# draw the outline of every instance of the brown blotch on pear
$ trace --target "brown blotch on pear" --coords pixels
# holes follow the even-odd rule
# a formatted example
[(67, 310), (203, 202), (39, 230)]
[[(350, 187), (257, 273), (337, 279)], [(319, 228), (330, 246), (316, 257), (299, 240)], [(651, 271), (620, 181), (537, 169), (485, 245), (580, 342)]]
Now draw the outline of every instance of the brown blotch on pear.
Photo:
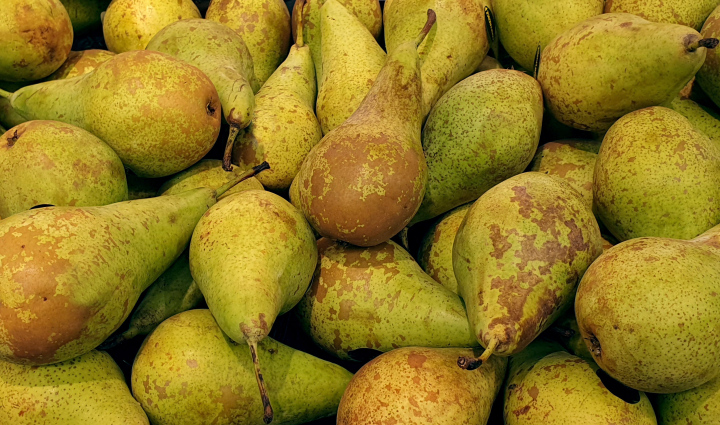
[(593, 200), (593, 175), (598, 154), (575, 147), (571, 142), (558, 141), (544, 144), (538, 150), (528, 170), (556, 176), (561, 178), (568, 182), (574, 189), (578, 191), (589, 208), (592, 208)]

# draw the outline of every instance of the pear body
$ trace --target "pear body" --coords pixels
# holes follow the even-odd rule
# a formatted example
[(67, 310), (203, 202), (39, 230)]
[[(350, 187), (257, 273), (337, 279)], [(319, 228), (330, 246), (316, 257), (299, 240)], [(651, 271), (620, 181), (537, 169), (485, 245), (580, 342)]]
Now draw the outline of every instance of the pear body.
[(37, 367), (16, 364), (0, 361), (0, 396), (4, 402), (0, 405), (0, 423), (18, 425), (69, 425), (92, 424), (115, 425), (149, 425), (148, 419), (140, 405), (132, 396), (120, 369), (107, 353), (93, 350), (81, 356), (61, 363)]
[[(12, 106), (9, 99), (0, 96), (0, 125), (3, 125), (7, 130), (28, 120), (16, 112)], [(29, 84), (27, 83), (13, 83), (2, 81), (0, 81), (0, 88), (10, 92), (17, 90)]]
[(531, 77), (518, 71), (498, 69), (478, 73), (460, 82), (440, 99), (429, 116), (423, 131), (423, 146), (428, 166), (428, 182), (420, 210), (412, 221), (414, 223), (435, 217), (455, 207), (476, 199), (489, 189), (504, 180), (523, 171), (531, 161), (538, 145), (541, 131), (543, 112), (542, 92), (538, 83)]
[(92, 49), (83, 51), (71, 51), (67, 59), (57, 70), (47, 77), (47, 80), (59, 80), (72, 78), (89, 73), (103, 63), (114, 57), (116, 55), (108, 50)]
[[(238, 345), (223, 333), (208, 310), (191, 310), (172, 317), (161, 324), (148, 338), (140, 350), (133, 365), (132, 382), (133, 393), (145, 409), (154, 425), (233, 425), (238, 424), (263, 425), (262, 408), (259, 397), (254, 396), (257, 390), (249, 348), (244, 344)], [(274, 424), (291, 425), (301, 424), (334, 414), (352, 374), (341, 367), (288, 347), (267, 337), (258, 344), (258, 356), (264, 367), (263, 374), (273, 401), (275, 413)]]
[[(711, 98), (716, 105), (720, 105), (720, 59), (714, 49), (707, 51), (706, 58), (702, 66), (696, 76), (696, 81), (707, 95)], [(712, 12), (703, 25), (701, 32), (703, 37), (720, 37), (720, 4)]]
[(337, 425), (401, 424), (429, 424), (447, 425), (454, 424), (485, 425), (488, 420), (493, 402), (502, 385), (507, 359), (494, 358), (477, 370), (468, 372), (456, 367), (455, 360), (460, 356), (473, 354), (471, 349), (407, 347), (400, 348), (384, 354), (368, 363), (352, 378), (338, 409)]
[(683, 99), (678, 97), (671, 102), (669, 108), (679, 113), (689, 120), (693, 126), (711, 139), (716, 144), (720, 143), (720, 115), (709, 108), (702, 106), (690, 99)]
[(558, 178), (535, 172), (529, 172), (508, 179), (487, 192), (473, 204), (460, 227), (453, 248), (453, 264), (459, 292), (465, 303), (473, 332), (484, 347), (488, 347), (494, 340), (498, 342), (495, 353), (502, 356), (512, 355), (522, 350), (571, 305), (577, 283), (586, 269), (602, 251), (602, 241), (597, 222), (579, 194), (567, 183)]
[[(219, 187), (231, 181), (241, 172), (239, 168), (235, 168), (232, 172), (228, 172), (222, 169), (222, 160), (203, 159), (191, 167), (171, 177), (170, 179), (163, 183), (157, 191), (157, 195), (172, 195), (179, 194), (185, 191), (202, 187)], [(236, 185), (220, 196), (219, 195), (218, 200), (223, 199), (233, 194), (242, 192), (248, 190), (264, 190), (263, 186), (255, 176), (247, 179)]]
[(3, 41), (3, 48), (0, 54), (0, 80), (17, 82), (38, 80), (47, 76), (56, 70), (65, 60), (70, 51), (73, 41), (73, 31), (70, 19), (60, 0), (4, 0), (0, 6), (0, 37)]
[(336, 0), (327, 0), (320, 10), (322, 74), (319, 80), (316, 114), (325, 135), (342, 124), (357, 110), (370, 90), (386, 60), (385, 53), (362, 22)]
[(82, 34), (89, 30), (102, 26), (101, 15), (107, 8), (111, 0), (60, 0), (67, 12), (72, 23), (73, 30), (75, 34)]
[[(610, 13), (587, 19), (556, 37), (543, 50), (538, 76), (538, 80), (542, 86), (547, 106), (557, 120), (564, 124), (581, 130), (603, 132), (622, 116), (635, 110), (670, 102), (692, 78), (704, 62), (707, 49), (703, 47), (694, 49), (690, 46), (703, 37), (692, 28), (675, 24), (652, 23), (634, 15), (623, 13)], [(591, 73), (574, 73), (578, 69), (592, 70)], [(622, 64), (633, 63), (627, 72)]]
[(253, 59), (254, 71), (260, 86), (268, 79), (285, 58), (289, 50), (291, 34), (290, 15), (286, 5), (282, 0), (212, 0), (206, 14), (206, 19), (220, 23), (229, 27), (239, 34), (244, 41)]
[(659, 395), (657, 401), (657, 410), (660, 425), (716, 425), (720, 424), (720, 378), (715, 378), (705, 384), (693, 389), (679, 393)]
[(321, 348), (337, 357), (348, 360), (359, 360), (353, 350), (371, 349), (384, 352), (400, 347), (414, 346), (441, 347), (470, 347), (478, 345), (468, 325), (466, 314), (460, 298), (427, 276), (408, 253), (398, 245), (391, 241), (369, 248), (359, 248), (322, 238), (318, 243), (320, 252), (320, 265), (313, 279), (310, 289), (298, 305), (297, 312), (300, 323), (305, 331)]
[(720, 146), (692, 126), (688, 120), (678, 113), (664, 107), (652, 107), (633, 112), (618, 120), (605, 135), (594, 171), (594, 202), (595, 212), (616, 238), (621, 241), (644, 236), (650, 236), (691, 239), (720, 222)]
[(717, 0), (699, 0), (690, 2), (683, 0), (608, 0), (605, 5), (605, 13), (629, 13), (637, 15), (649, 21), (663, 23), (678, 24), (690, 27), (699, 31), (707, 18), (713, 10), (718, 4)]
[(551, 142), (543, 145), (539, 148), (530, 166), (530, 170), (560, 177), (569, 183), (582, 197), (589, 209), (593, 207), (593, 175), (598, 154), (586, 151), (577, 148), (570, 143), (556, 142)]
[(581, 334), (598, 365), (614, 378), (629, 387), (642, 391), (657, 393), (671, 393), (685, 391), (699, 386), (718, 376), (720, 360), (720, 296), (720, 269), (718, 261), (718, 235), (720, 229), (716, 227), (690, 241), (665, 238), (638, 238), (619, 244), (605, 252), (586, 272), (578, 288), (575, 304), (575, 310)]
[(560, 342), (562, 345), (568, 352), (589, 362), (594, 362), (593, 358), (583, 338), (578, 325), (574, 309), (571, 308), (553, 324), (553, 328), (557, 327), (558, 329), (563, 331), (567, 337), (562, 339)]
[(179, 20), (201, 18), (201, 14), (192, 0), (113, 0), (106, 10), (103, 20), (103, 33), (105, 42), (109, 50), (116, 53), (121, 53), (136, 50), (143, 50), (154, 35), (170, 24)]

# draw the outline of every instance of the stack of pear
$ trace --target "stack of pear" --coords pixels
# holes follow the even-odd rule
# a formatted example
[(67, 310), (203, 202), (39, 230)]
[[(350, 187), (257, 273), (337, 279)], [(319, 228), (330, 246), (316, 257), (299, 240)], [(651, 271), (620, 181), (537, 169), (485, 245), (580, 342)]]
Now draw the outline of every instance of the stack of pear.
[[(162, 184), (157, 190), (157, 195), (176, 195), (188, 190), (204, 187), (219, 187), (236, 179), (237, 174), (244, 173), (243, 169), (236, 167), (231, 172), (227, 172), (222, 168), (223, 164), (221, 160), (207, 159), (203, 159), (191, 167), (173, 176)], [(263, 185), (259, 182), (258, 178), (261, 174), (257, 176), (249, 178), (237, 184), (217, 198), (220, 200), (233, 194), (248, 190), (264, 190)]]
[[(358, 109), (342, 125), (325, 136), (306, 157), (294, 183), (297, 200), (309, 222), (323, 236), (348, 242), (360, 246), (373, 246), (387, 240), (405, 227), (420, 206), (427, 179), (427, 167), (420, 143), (422, 119), (422, 96), (419, 59), (417, 47), (435, 24), (435, 13), (429, 10), (427, 23), (416, 40), (401, 45), (391, 52), (376, 81)], [(334, 0), (329, 0), (322, 8), (342, 7)], [(325, 68), (324, 79), (330, 74), (330, 68)], [(329, 39), (323, 36), (323, 43)]]
[[(716, 105), (720, 105), (720, 60), (715, 50), (708, 50), (705, 60), (697, 74), (696, 79), (698, 83), (703, 90), (713, 101)], [(720, 4), (712, 12), (702, 27), (701, 33), (703, 37), (720, 37)]]
[(580, 193), (588, 208), (592, 208), (593, 202), (593, 176), (598, 154), (580, 149), (574, 146), (572, 142), (559, 141), (544, 144), (537, 152), (529, 168), (530, 170), (560, 177), (566, 181), (576, 190)]
[(605, 6), (604, 13), (629, 13), (637, 15), (649, 21), (684, 25), (699, 30), (702, 26), (706, 19), (718, 4), (717, 0), (695, 0), (691, 1), (681, 0), (607, 0)]

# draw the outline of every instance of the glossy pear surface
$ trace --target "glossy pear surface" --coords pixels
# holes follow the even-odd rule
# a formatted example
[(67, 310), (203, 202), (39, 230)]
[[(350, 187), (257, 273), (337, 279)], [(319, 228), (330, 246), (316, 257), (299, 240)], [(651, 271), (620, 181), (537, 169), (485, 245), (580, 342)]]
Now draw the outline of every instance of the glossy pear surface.
[[(707, 50), (706, 58), (700, 69), (697, 73), (696, 78), (697, 82), (703, 90), (713, 101), (716, 105), (720, 105), (720, 58), (715, 50)], [(701, 30), (702, 37), (720, 37), (720, 4), (712, 12), (705, 22)]]
[(560, 142), (546, 143), (539, 148), (530, 166), (530, 170), (559, 177), (568, 182), (574, 189), (578, 191), (589, 208), (592, 208), (593, 200), (593, 175), (598, 154), (576, 148), (572, 143), (566, 143)]
[[(163, 184), (157, 191), (157, 195), (172, 195), (179, 194), (185, 191), (202, 187), (219, 187), (233, 180), (235, 176), (243, 172), (236, 166), (232, 172), (228, 172), (222, 169), (222, 160), (204, 159), (191, 167), (173, 176)], [(259, 181), (257, 177), (252, 177), (234, 186), (222, 195), (218, 197), (218, 201), (233, 194), (242, 192), (248, 190), (264, 190), (263, 186)]]
[(695, 29), (699, 31), (707, 18), (713, 10), (719, 3), (715, 0), (696, 0), (692, 1), (680, 0), (607, 0), (605, 6), (605, 13), (629, 13), (637, 15), (649, 21), (684, 25)]

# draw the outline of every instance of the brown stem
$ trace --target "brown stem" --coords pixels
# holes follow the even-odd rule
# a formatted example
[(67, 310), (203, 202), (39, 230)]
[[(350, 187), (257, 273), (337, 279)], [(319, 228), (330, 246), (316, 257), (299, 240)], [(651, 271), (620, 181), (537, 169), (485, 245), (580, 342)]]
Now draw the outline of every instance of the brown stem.
[(248, 341), (248, 345), (249, 345), (256, 378), (262, 401), (264, 410), (263, 420), (266, 425), (272, 422), (274, 415), (272, 407), (270, 403), (266, 386), (260, 368), (259, 361), (257, 355), (257, 343), (253, 341)]
[(297, 47), (303, 47), (304, 45), (303, 31), (305, 15), (304, 6), (305, 8), (305, 0), (298, 0), (297, 5), (299, 12), (299, 18), (297, 23), (296, 32), (296, 41), (295, 43)]
[(242, 173), (237, 175), (237, 177), (230, 181), (225, 184), (216, 190), (216, 199), (223, 195), (223, 194), (236, 185), (245, 180), (252, 177), (265, 170), (271, 168), (267, 162), (264, 162), (259, 165), (254, 167), (253, 168)]
[(237, 126), (231, 125), (223, 157), (223, 164), (222, 168), (226, 171), (232, 171), (232, 152), (234, 147), (235, 141), (240, 130)]
[(415, 41), (415, 45), (418, 46), (422, 43), (436, 22), (436, 13), (432, 9), (428, 9), (427, 14), (428, 18), (425, 25), (418, 36)]
[(692, 52), (696, 51), (700, 47), (704, 47), (709, 49), (713, 49), (717, 47), (720, 42), (717, 38), (707, 38), (703, 39), (697, 40), (689, 45), (688, 44), (687, 51)]
[(476, 369), (480, 367), (483, 363), (487, 361), (492, 354), (493, 354), (499, 343), (499, 339), (493, 339), (485, 350), (482, 355), (476, 358), (470, 357), (458, 357), (457, 364), (460, 368), (471, 371)]

